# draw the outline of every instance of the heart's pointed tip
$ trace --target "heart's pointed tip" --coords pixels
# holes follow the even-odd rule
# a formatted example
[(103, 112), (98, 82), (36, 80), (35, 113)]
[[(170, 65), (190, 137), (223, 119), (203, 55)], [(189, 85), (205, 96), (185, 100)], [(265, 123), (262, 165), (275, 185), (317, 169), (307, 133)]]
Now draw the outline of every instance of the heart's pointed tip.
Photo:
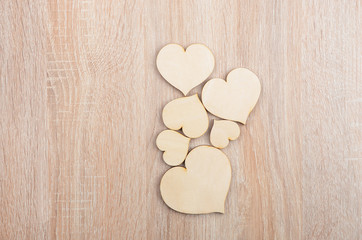
[(220, 205), (216, 210), (215, 208), (215, 212), (218, 213), (224, 214), (225, 213), (225, 209), (224, 202), (221, 204)]
[(241, 124), (245, 125), (247, 121), (247, 117), (248, 119), (249, 113), (248, 116), (245, 117), (243, 117), (237, 120), (237, 122), (241, 123)]
[(185, 90), (180, 90), (185, 97), (186, 97), (189, 91)]
[(221, 210), (220, 208), (217, 212), (216, 210), (217, 213), (225, 214), (225, 210), (223, 206)]
[(246, 124), (246, 120), (241, 120), (239, 119), (234, 121), (237, 123), (240, 123), (244, 125)]

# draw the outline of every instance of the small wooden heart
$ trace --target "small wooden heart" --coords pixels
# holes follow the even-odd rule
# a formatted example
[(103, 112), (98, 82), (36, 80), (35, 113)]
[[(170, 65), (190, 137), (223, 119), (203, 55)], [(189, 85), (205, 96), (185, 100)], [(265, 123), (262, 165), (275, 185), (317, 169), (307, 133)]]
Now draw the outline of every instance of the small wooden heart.
[(191, 44), (186, 50), (181, 46), (177, 44), (168, 44), (160, 50), (157, 57), (156, 64), (161, 75), (173, 86), (181, 91), (186, 96), (190, 90), (203, 82), (212, 73), (215, 64), (215, 60), (213, 55), (209, 48), (202, 44)]
[(158, 148), (162, 151), (164, 151), (163, 158), (165, 162), (169, 165), (174, 166), (176, 166), (182, 163), (186, 157), (188, 151), (190, 139), (175, 131), (171, 130), (163, 130), (158, 136), (156, 140), (156, 144)]
[(161, 180), (160, 187), (161, 195), (165, 203), (171, 208), (182, 213), (195, 214), (202, 214), (215, 212), (224, 213), (224, 204), (229, 188), (231, 177), (231, 168), (229, 160), (225, 154), (218, 149), (208, 146), (199, 146), (191, 151), (186, 158), (185, 163), (186, 168), (180, 167), (176, 167), (172, 168), (165, 173)]
[(235, 140), (239, 137), (240, 133), (240, 129), (237, 123), (233, 122), (234, 121), (222, 120), (214, 120), (214, 123), (210, 133), (210, 141), (212, 145), (218, 148), (224, 148), (229, 144), (229, 140)]
[(191, 96), (178, 98), (168, 103), (164, 108), (162, 114), (163, 121), (166, 126), (170, 129), (174, 130), (178, 130), (182, 128), (183, 133), (188, 137), (193, 138), (197, 138), (203, 135), (207, 131), (209, 123), (208, 116), (206, 111), (199, 98), (197, 94)]
[(207, 82), (203, 88), (202, 93), (202, 101), (206, 109), (213, 114), (221, 118), (236, 121), (245, 124), (250, 113), (256, 104), (260, 94), (261, 88), (260, 82), (257, 76), (249, 70), (244, 68), (237, 68), (229, 73), (226, 80), (215, 78)]

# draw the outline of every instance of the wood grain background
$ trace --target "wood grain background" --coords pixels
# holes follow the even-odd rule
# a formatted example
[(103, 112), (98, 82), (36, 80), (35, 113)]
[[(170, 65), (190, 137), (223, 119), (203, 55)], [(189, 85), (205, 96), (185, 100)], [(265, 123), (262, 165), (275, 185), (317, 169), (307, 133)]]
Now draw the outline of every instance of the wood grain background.
[[(362, 208), (362, 101), (361, 0), (322, 1), (318, 0), (226, 1), (213, 0), (191, 1), (126, 1), (66, 0), (32, 1), (1, 0), (0, 8), (0, 239), (360, 239), (362, 234), (361, 216)], [(154, 144), (157, 134), (165, 128), (161, 119), (161, 111), (166, 103), (182, 95), (163, 80), (155, 66), (155, 57), (160, 48), (171, 41), (186, 46), (192, 43), (203, 43), (210, 47), (216, 58), (216, 67), (211, 77), (224, 77), (233, 67), (248, 67), (260, 77), (262, 88), (260, 100), (245, 126), (241, 126), (241, 136), (224, 150), (230, 159), (233, 171), (231, 187), (226, 202), (226, 213), (193, 216), (176, 213), (164, 204), (159, 193), (159, 180), (168, 167)], [(192, 145), (209, 144), (208, 135), (192, 142)], [(200, 92), (200, 86), (192, 92)]]

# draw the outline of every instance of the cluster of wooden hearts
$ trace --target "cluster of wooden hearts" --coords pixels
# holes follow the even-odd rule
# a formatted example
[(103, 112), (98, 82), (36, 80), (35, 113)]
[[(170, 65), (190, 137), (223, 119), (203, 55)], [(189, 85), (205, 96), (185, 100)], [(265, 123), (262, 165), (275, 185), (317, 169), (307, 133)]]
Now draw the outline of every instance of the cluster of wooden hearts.
[[(226, 147), (230, 140), (236, 140), (240, 133), (239, 126), (234, 121), (244, 124), (259, 98), (261, 87), (258, 77), (248, 69), (242, 68), (235, 69), (228, 74), (226, 81), (218, 78), (209, 80), (202, 89), (202, 103), (197, 94), (190, 96), (186, 96), (190, 90), (205, 81), (214, 69), (215, 61), (213, 54), (207, 47), (201, 44), (190, 45), (185, 51), (182, 46), (175, 44), (169, 44), (161, 49), (157, 57), (157, 67), (162, 76), (172, 85), (181, 91), (185, 96), (169, 102), (164, 108), (162, 114), (163, 121), (168, 129), (161, 132), (156, 139), (156, 144), (159, 149), (164, 152), (163, 158), (166, 163), (172, 166), (177, 166), (170, 169), (163, 176), (160, 185), (161, 196), (166, 204), (173, 209), (182, 213), (197, 214), (216, 212), (224, 213), (224, 204), (229, 188), (231, 177), (231, 168), (229, 158), (219, 149)], [(210, 141), (213, 146), (199, 146), (188, 152), (191, 138), (198, 138), (206, 132), (209, 126), (209, 119), (205, 108), (211, 113), (225, 120), (215, 120), (210, 135)], [(183, 135), (176, 131), (182, 129)], [(178, 166), (185, 162), (185, 167)]]

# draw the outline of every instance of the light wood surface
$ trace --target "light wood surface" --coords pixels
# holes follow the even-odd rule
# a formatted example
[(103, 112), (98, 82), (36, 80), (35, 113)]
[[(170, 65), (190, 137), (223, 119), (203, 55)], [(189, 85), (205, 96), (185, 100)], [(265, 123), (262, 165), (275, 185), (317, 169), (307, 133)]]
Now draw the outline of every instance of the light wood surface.
[[(230, 1), (209, 0), (197, 1), (94, 1), (27, 1), (3, 0), (0, 5), (0, 235), (0, 239), (360, 239), (362, 231), (361, 221), (362, 133), (362, 103), (361, 0), (322, 1), (318, 0)], [(164, 45), (172, 42), (187, 46), (193, 43), (204, 43), (215, 54), (216, 66), (210, 78), (225, 78), (228, 72), (237, 67), (245, 67), (255, 72), (260, 79), (262, 87), (260, 98), (246, 125), (241, 127), (240, 137), (223, 150), (230, 159), (232, 170), (230, 190), (226, 200), (225, 214), (193, 215), (180, 214), (167, 207), (160, 198), (159, 181), (168, 168), (155, 144), (156, 137), (164, 128), (160, 113), (167, 102), (182, 96), (181, 92), (170, 86), (156, 70), (156, 54)], [(192, 147), (210, 142), (207, 134), (191, 142)], [(202, 91), (200, 85), (189, 94)]]

